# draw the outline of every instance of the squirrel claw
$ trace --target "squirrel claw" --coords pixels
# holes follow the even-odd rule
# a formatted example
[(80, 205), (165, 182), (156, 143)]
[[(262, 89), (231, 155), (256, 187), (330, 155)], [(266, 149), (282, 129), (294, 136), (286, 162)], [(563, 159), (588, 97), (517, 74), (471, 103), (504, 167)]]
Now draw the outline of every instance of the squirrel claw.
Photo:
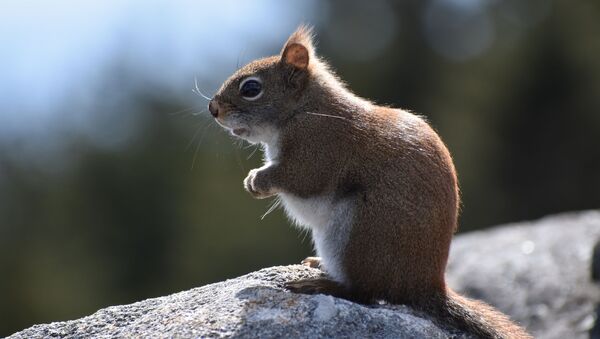
[(305, 266), (313, 268), (321, 268), (321, 258), (319, 257), (308, 257), (301, 261), (301, 263), (304, 267)]

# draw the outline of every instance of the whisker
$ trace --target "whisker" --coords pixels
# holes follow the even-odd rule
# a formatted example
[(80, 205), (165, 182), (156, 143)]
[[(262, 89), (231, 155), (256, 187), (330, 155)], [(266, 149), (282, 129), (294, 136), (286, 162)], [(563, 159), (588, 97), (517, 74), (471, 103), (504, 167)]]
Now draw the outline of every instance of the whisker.
[(246, 48), (243, 48), (238, 55), (236, 67), (236, 71), (240, 69), (240, 60), (242, 57), (244, 53)]
[(203, 132), (201, 134), (196, 147), (195, 150), (193, 158), (192, 163), (190, 170), (193, 170), (197, 159), (198, 152), (200, 148), (205, 135), (207, 134), (205, 133), (208, 127), (209, 125), (210, 127), (210, 121), (212, 120), (209, 120), (209, 123), (203, 128)]
[(199, 126), (195, 132), (185, 148), (185, 150), (186, 152), (193, 143), (202, 128), (202, 126)]
[[(256, 153), (260, 146), (261, 145), (256, 145), (256, 147), (254, 149), (247, 158), (248, 161), (255, 153)], [(252, 144), (251, 146), (253, 146)]]
[[(305, 241), (307, 236), (308, 236), (310, 230), (307, 228), (305, 228), (304, 235), (301, 240), (301, 243), (305, 243), (303, 242)], [(302, 234), (301, 232), (300, 234)]]
[(211, 101), (209, 100), (213, 100), (212, 99), (208, 97), (198, 90), (194, 89), (192, 89), (192, 92), (199, 95), (200, 96), (205, 99)]
[(206, 125), (200, 124), (199, 124), (197, 129), (195, 133), (193, 134), (192, 138), (188, 144), (187, 145), (185, 149), (187, 151), (194, 142), (194, 141), (196, 138), (201, 132), (206, 130), (209, 124), (204, 124)]
[[(234, 150), (236, 161), (238, 164), (238, 165), (242, 171), (242, 172), (246, 172), (245, 170), (239, 154), (239, 150), (240, 149), (236, 148)], [(241, 147), (241, 144), (237, 146), (240, 147)]]
[(191, 111), (195, 109), (195, 107), (191, 107), (183, 109), (173, 112), (167, 114), (171, 115), (176, 115), (184, 113)]
[(195, 88), (191, 91), (196, 93), (205, 99), (209, 101), (213, 99), (211, 98), (210, 98), (202, 93), (199, 88), (196, 76), (194, 79)]
[(229, 136), (232, 138), (233, 143), (236, 147), (236, 149), (240, 148), (244, 149), (244, 140), (236, 137), (232, 135)]
[(198, 152), (201, 145), (201, 144), (199, 141), (198, 143), (195, 150), (191, 166), (190, 170), (193, 170), (194, 168), (197, 157)]
[(269, 214), (273, 211), (281, 204), (281, 200), (278, 198), (276, 198), (266, 212), (262, 215), (261, 220), (262, 220)]
[(344, 117), (331, 115), (319, 113), (309, 112), (304, 112), (307, 114), (319, 116), (326, 117), (335, 118), (348, 121), (348, 119)]
[(197, 116), (203, 114), (207, 112), (207, 109), (206, 108), (201, 111), (191, 113), (192, 116)]

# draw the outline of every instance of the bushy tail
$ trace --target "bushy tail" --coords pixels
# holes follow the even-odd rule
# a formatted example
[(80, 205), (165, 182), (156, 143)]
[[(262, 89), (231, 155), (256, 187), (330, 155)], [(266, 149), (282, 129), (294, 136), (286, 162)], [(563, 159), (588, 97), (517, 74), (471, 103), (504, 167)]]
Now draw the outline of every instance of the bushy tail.
[(533, 337), (527, 333), (524, 329), (513, 322), (505, 315), (492, 307), (482, 302), (466, 298), (459, 295), (448, 288), (447, 294), (438, 296), (434, 302), (434, 305), (428, 305), (422, 304), (423, 311), (428, 312), (433, 312), (439, 320), (444, 323), (449, 324), (466, 332), (477, 336), (481, 338), (500, 339), (519, 339), (523, 338), (532, 339)]

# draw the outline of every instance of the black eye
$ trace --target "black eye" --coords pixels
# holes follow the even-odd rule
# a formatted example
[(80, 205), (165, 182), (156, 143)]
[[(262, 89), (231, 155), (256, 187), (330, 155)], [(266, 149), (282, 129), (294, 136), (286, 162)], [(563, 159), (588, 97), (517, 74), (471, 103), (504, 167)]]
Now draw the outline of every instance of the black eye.
[(247, 100), (255, 100), (259, 98), (263, 93), (262, 89), (262, 85), (259, 79), (255, 77), (251, 77), (244, 80), (240, 83), (239, 92), (242, 97)]

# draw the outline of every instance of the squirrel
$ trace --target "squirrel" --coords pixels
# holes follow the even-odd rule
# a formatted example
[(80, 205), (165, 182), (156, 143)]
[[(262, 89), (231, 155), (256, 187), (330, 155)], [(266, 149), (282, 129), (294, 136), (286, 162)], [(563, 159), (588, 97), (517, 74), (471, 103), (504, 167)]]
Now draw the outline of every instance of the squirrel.
[(276, 196), (282, 201), (287, 215), (300, 226), (310, 229), (318, 257), (310, 257), (302, 262), (307, 266), (320, 267), (328, 277), (287, 283), (291, 291), (303, 293), (325, 293), (363, 303), (370, 303), (382, 300), (395, 304), (404, 304), (429, 314), (443, 325), (449, 325), (482, 338), (532, 338), (528, 333), (505, 315), (482, 302), (468, 299), (452, 291), (445, 283), (445, 272), (451, 239), (456, 230), (459, 207), (459, 191), (456, 172), (450, 153), (438, 135), (423, 118), (405, 110), (379, 106), (352, 93), (323, 60), (316, 55), (313, 40), (312, 28), (302, 25), (290, 36), (279, 55), (256, 60), (241, 68), (225, 81), (209, 103), (209, 111), (218, 123), (236, 137), (262, 145), (265, 159), (263, 167), (251, 170), (244, 181), (244, 188), (254, 197), (260, 199)]

